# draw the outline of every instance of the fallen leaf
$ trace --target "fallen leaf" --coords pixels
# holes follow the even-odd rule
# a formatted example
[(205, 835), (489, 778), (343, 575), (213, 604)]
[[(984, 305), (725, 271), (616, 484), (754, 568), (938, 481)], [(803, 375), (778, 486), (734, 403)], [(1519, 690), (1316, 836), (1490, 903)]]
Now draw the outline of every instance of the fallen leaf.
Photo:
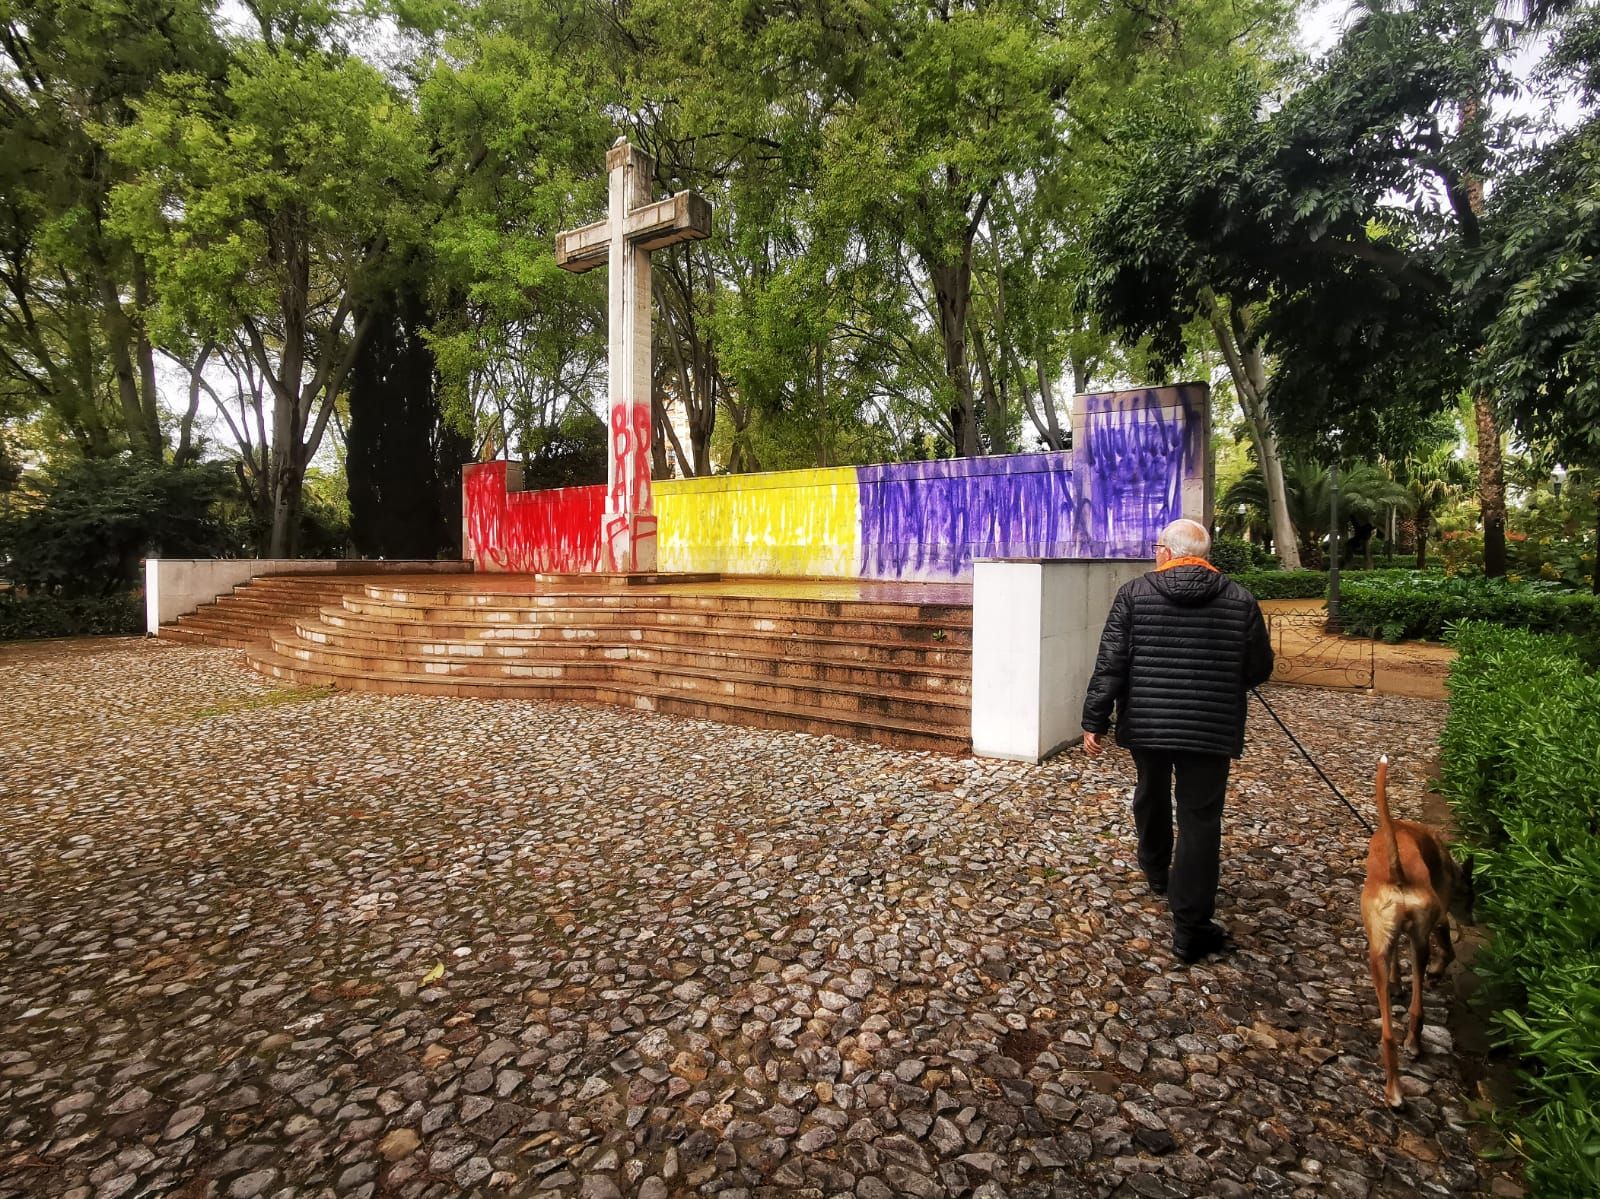
[(445, 967), (442, 962), (437, 964), (422, 977), (421, 986), (429, 986), (443, 978), (445, 974)]

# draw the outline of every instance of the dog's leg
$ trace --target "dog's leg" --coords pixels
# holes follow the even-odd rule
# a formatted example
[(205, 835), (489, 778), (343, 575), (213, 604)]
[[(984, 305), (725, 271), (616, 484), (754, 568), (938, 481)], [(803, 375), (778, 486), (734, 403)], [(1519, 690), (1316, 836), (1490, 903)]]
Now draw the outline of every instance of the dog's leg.
[(1436, 985), (1441, 983), (1455, 957), (1448, 915), (1443, 915), (1435, 926), (1433, 937), (1439, 943), (1440, 957), (1435, 967), (1430, 968), (1429, 975), (1431, 981)]
[(1381, 1058), (1386, 1077), (1385, 1100), (1390, 1107), (1398, 1108), (1403, 1105), (1403, 1097), (1400, 1091), (1396, 1055), (1396, 1048), (1393, 1034), (1390, 992), (1390, 949), (1374, 947), (1369, 949), (1369, 965), (1380, 1012), (1381, 1024)]
[(1405, 1045), (1413, 1056), (1420, 1056), (1423, 1024), (1423, 996), (1429, 941), (1428, 936), (1414, 926), (1409, 931), (1412, 961), (1412, 998), (1408, 1013), (1408, 1030)]

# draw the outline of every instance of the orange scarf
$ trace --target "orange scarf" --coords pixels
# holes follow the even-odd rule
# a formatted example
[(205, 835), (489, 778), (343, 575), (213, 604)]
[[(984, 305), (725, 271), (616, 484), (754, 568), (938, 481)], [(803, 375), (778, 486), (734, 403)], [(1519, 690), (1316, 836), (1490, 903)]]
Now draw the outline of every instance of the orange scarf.
[(1177, 567), (1190, 566), (1199, 566), (1215, 573), (1220, 573), (1219, 569), (1206, 559), (1199, 557), (1190, 556), (1171, 559), (1164, 565), (1157, 567), (1157, 574)]

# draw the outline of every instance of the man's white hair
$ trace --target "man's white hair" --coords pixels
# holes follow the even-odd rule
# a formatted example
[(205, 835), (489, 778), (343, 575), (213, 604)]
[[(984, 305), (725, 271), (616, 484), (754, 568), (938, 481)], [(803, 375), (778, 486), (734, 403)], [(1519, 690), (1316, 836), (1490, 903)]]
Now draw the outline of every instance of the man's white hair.
[(1181, 519), (1171, 523), (1162, 531), (1161, 542), (1175, 558), (1189, 557), (1208, 558), (1211, 548), (1211, 537), (1205, 527), (1193, 520)]

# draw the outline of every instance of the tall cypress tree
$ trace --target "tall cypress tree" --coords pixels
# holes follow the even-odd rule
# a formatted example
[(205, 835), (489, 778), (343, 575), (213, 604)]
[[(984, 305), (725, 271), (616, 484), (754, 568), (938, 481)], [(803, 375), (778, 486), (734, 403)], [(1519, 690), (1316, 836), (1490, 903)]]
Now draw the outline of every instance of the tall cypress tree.
[(384, 298), (351, 373), (347, 462), (352, 539), (359, 553), (372, 557), (425, 559), (459, 555), (461, 546), (460, 469), (473, 450), (469, 439), (446, 423), (439, 406), (435, 357), (420, 332), (427, 322), (426, 303), (413, 287)]

